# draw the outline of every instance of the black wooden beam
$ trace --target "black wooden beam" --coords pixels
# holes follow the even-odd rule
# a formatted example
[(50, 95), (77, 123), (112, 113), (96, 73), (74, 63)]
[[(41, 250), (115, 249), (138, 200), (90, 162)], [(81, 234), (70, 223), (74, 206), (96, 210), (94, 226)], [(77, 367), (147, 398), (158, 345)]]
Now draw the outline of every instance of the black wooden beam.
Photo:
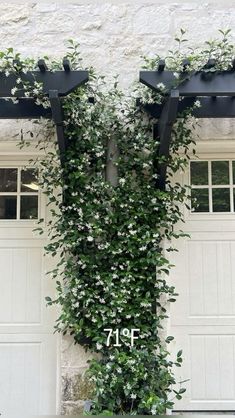
[(48, 70), (47, 66), (46, 65), (45, 60), (41, 59), (39, 59), (38, 62), (38, 66), (41, 72), (44, 73)]
[[(29, 82), (33, 85), (35, 80), (38, 82), (42, 83), (43, 89), (43, 93), (48, 96), (49, 94), (49, 90), (57, 90), (59, 96), (65, 96), (70, 93), (78, 87), (88, 81), (88, 71), (57, 71), (53, 72), (49, 71), (44, 71), (34, 71), (26, 73), (27, 74), (21, 73), (20, 75), (23, 81)], [(24, 93), (21, 89), (13, 95), (11, 92), (12, 88), (17, 87), (16, 80), (18, 76), (14, 74), (11, 74), (7, 77), (4, 72), (0, 72), (0, 97), (24, 97)], [(44, 64), (40, 63), (42, 70)]]
[(50, 108), (46, 109), (42, 106), (36, 104), (34, 99), (19, 99), (19, 103), (14, 104), (11, 100), (0, 99), (0, 119), (38, 119), (41, 117), (51, 119), (52, 115)]
[(165, 60), (161, 59), (160, 61), (159, 59), (158, 68), (159, 73), (160, 72), (164, 71), (165, 65)]
[(64, 159), (64, 155), (67, 147), (67, 141), (64, 133), (63, 116), (63, 111), (60, 98), (57, 90), (50, 90), (49, 93), (49, 99), (51, 106), (52, 115), (52, 119), (54, 122), (56, 126), (57, 136), (61, 162), (63, 164)]
[[(159, 145), (158, 154), (160, 158), (162, 157), (166, 160), (169, 156), (170, 144), (172, 128), (175, 121), (177, 117), (177, 112), (179, 100), (179, 91), (175, 90), (172, 90), (163, 107), (158, 123), (157, 128), (157, 133), (155, 130), (155, 135), (159, 136)], [(165, 188), (166, 179), (167, 161), (162, 161), (158, 166), (158, 176), (157, 185), (160, 190), (164, 190)]]
[(166, 87), (167, 91), (177, 87), (180, 96), (188, 97), (201, 96), (235, 96), (235, 71), (217, 72), (210, 73), (200, 72), (190, 75), (190, 78), (183, 72), (180, 79), (176, 79), (172, 71), (140, 71), (140, 81), (147, 86), (156, 91), (158, 83), (163, 83)]
[[(192, 115), (198, 118), (235, 118), (235, 97), (187, 97), (179, 101), (178, 108), (178, 112), (177, 117), (181, 117), (182, 112), (190, 107), (194, 104), (196, 100), (200, 100), (201, 107), (193, 109)], [(160, 116), (164, 105), (154, 104), (141, 104), (141, 101), (138, 101), (138, 105), (142, 106), (146, 112), (150, 114), (153, 117), (158, 119)]]
[(63, 60), (63, 67), (66, 72), (72, 71), (71, 70), (71, 65), (69, 59), (65, 57)]

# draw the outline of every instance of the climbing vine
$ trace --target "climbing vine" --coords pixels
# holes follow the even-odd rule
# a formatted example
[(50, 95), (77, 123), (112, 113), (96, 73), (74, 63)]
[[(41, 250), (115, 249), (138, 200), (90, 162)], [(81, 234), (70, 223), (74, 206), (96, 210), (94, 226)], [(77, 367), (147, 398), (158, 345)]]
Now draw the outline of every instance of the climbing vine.
[[(182, 350), (173, 360), (167, 346), (173, 340), (173, 336), (162, 337), (162, 325), (167, 317), (168, 305), (176, 300), (175, 288), (166, 280), (171, 268), (169, 253), (174, 250), (171, 241), (184, 235), (177, 227), (179, 221), (183, 221), (182, 208), (187, 203), (190, 187), (173, 182), (173, 174), (187, 166), (189, 149), (195, 142), (195, 127), (197, 122), (192, 116), (192, 108), (188, 109), (174, 125), (170, 156), (167, 160), (167, 182), (166, 191), (160, 191), (156, 186), (156, 163), (162, 162), (158, 159), (158, 142), (153, 140), (152, 131), (155, 120), (146, 114), (142, 106), (136, 106), (136, 99), (140, 98), (142, 103), (162, 103), (168, 92), (161, 82), (153, 92), (135, 83), (131, 93), (122, 92), (116, 77), (111, 81), (99, 76), (90, 68), (90, 81), (64, 99), (65, 129), (69, 144), (61, 167), (55, 142), (52, 148), (51, 131), (38, 143), (39, 149), (45, 149), (45, 157), (37, 160), (40, 185), (47, 196), (52, 217), (47, 226), (51, 240), (45, 250), (59, 260), (50, 275), (56, 281), (57, 295), (55, 301), (47, 297), (47, 303), (60, 305), (61, 313), (56, 323), (56, 331), (72, 334), (75, 342), (98, 354), (90, 363), (88, 375), (94, 386), (91, 414), (163, 414), (173, 407), (175, 398), (180, 399), (185, 390), (182, 386), (183, 382), (175, 382), (174, 367), (180, 367), (182, 362)], [(199, 70), (210, 72), (230, 69), (235, 47), (229, 42), (229, 31), (221, 31), (221, 39), (206, 42), (204, 46), (193, 50), (186, 46), (185, 30), (181, 30), (176, 39), (177, 47), (166, 55), (166, 68), (174, 71), (176, 85), (182, 81), (182, 62), (186, 55), (189, 60), (187, 78)], [(27, 95), (37, 99), (38, 104), (49, 106), (47, 98), (43, 97), (41, 84), (35, 82), (33, 86), (25, 85), (21, 78), (21, 73), (36, 68), (35, 60), (29, 59), (24, 60), (10, 48), (0, 54), (0, 70), (7, 74), (13, 72), (18, 75), (17, 84), (13, 90), (17, 100), (17, 89), (24, 89)], [(69, 41), (68, 55), (74, 69), (82, 65), (78, 45), (73, 41)], [(144, 69), (156, 69), (160, 56), (149, 58), (144, 57)], [(113, 340), (108, 346), (106, 329), (120, 332), (118, 344)], [(60, 64), (45, 57), (49, 70), (59, 69)], [(137, 329), (132, 347), (128, 333), (123, 333), (124, 329)], [(206, 64), (210, 58), (216, 58), (216, 65), (207, 69)], [(39, 225), (37, 229), (40, 234), (43, 230)], [(14, 64), (17, 57), (21, 64)], [(25, 145), (23, 135), (20, 144)], [(193, 106), (200, 106), (199, 100)]]

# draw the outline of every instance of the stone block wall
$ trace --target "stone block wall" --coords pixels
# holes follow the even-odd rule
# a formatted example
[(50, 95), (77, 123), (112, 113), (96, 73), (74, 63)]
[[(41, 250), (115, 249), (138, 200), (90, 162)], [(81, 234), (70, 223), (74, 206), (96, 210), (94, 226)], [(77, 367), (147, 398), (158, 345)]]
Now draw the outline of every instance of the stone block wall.
[[(164, 56), (165, 52), (173, 46), (175, 33), (182, 27), (188, 30), (188, 38), (193, 46), (217, 35), (219, 28), (235, 28), (235, 2), (230, 0), (204, 2), (197, 0), (190, 1), (144, 0), (88, 0), (60, 1), (56, 2), (34, 0), (21, 2), (0, 2), (0, 29), (1, 49), (12, 47), (26, 56), (41, 57), (45, 55), (63, 57), (66, 52), (66, 40), (72, 38), (80, 43), (85, 66), (93, 65), (101, 73), (108, 76), (119, 74), (120, 83), (125, 89), (137, 78), (141, 63), (141, 55), (151, 55), (158, 54)], [(66, 414), (76, 414), (82, 411), (84, 400), (89, 398), (90, 387), (85, 378), (84, 373), (87, 366), (87, 359), (91, 357), (79, 347), (73, 345), (73, 340), (69, 337), (63, 337), (61, 356), (61, 413)], [(204, 121), (199, 135), (205, 139), (234, 138), (235, 132), (234, 121), (217, 122), (213, 121)], [(21, 121), (17, 123), (5, 121), (0, 121), (0, 140), (12, 139), (22, 125)]]

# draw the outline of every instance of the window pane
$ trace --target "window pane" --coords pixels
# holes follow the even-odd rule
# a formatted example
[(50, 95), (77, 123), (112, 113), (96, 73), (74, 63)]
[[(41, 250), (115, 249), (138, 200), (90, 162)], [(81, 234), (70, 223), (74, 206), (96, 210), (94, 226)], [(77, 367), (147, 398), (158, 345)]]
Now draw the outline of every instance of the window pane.
[(218, 188), (220, 189), (213, 189), (212, 192), (213, 208), (213, 212), (230, 212), (230, 189), (224, 189)]
[(233, 184), (235, 184), (235, 161), (232, 162), (233, 170)]
[(14, 169), (8, 169), (1, 168), (0, 171), (0, 192), (17, 192), (17, 169), (13, 168)]
[(15, 196), (0, 196), (0, 219), (16, 219), (16, 215), (17, 197)]
[(192, 201), (191, 203), (192, 211), (197, 212), (209, 212), (209, 193), (208, 189), (192, 189), (191, 192)]
[(191, 170), (191, 184), (194, 185), (208, 185), (208, 162), (204, 161), (202, 162), (191, 162), (190, 166)]
[(229, 162), (227, 161), (213, 161), (212, 164), (212, 184), (215, 185), (222, 185), (229, 184)]
[(38, 217), (38, 197), (36, 196), (21, 196), (21, 200), (20, 217), (22, 219), (37, 219)]
[(38, 191), (38, 187), (37, 172), (35, 169), (28, 169), (26, 170), (22, 170), (21, 173), (21, 192), (33, 192)]

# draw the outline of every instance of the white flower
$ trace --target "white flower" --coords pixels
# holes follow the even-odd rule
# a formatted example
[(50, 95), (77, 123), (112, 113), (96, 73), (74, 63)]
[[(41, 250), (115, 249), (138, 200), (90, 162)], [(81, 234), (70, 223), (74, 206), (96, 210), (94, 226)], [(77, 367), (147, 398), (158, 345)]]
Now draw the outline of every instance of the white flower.
[(137, 395), (133, 393), (132, 392), (130, 396), (131, 398), (132, 399), (136, 399)]
[(21, 83), (21, 79), (19, 78), (17, 78), (16, 83), (16, 84), (20, 84)]
[(17, 88), (15, 87), (14, 86), (11, 90), (11, 94), (13, 95), (17, 92)]
[(147, 247), (148, 246), (143, 246), (138, 249), (141, 251), (145, 251)]
[(5, 74), (7, 78), (10, 74), (9, 70), (6, 70), (5, 73)]
[(96, 346), (97, 350), (98, 350), (102, 349), (102, 345), (100, 343), (96, 343)]
[(124, 178), (120, 178), (119, 181), (120, 184), (123, 185), (125, 184), (126, 180)]
[(117, 373), (121, 374), (122, 373), (122, 369), (119, 367), (116, 369)]
[(118, 276), (115, 272), (113, 275), (112, 273), (112, 276), (114, 279), (119, 277)]
[(19, 101), (17, 98), (11, 98), (12, 103), (16, 104), (20, 102)]
[(165, 87), (166, 87), (164, 83), (161, 82), (157, 84), (157, 88), (161, 90), (165, 89)]
[(156, 198), (152, 198), (154, 199), (151, 199), (151, 203), (156, 204), (157, 201)]
[(173, 73), (174, 77), (178, 79), (179, 77), (179, 73), (175, 72)]
[(91, 242), (95, 239), (91, 236), (88, 236), (87, 239), (87, 241)]
[(195, 107), (200, 108), (201, 107), (201, 103), (200, 100), (196, 100), (194, 104)]

